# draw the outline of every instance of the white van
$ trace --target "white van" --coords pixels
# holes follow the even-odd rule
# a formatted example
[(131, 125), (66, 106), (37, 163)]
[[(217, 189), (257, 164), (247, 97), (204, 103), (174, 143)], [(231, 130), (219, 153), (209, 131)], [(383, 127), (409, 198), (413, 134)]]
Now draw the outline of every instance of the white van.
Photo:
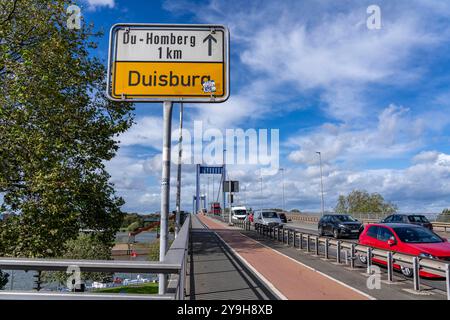
[(232, 216), (232, 220), (246, 220), (248, 215), (248, 212), (245, 206), (236, 206), (231, 208)]
[(253, 222), (254, 220), (254, 224), (259, 224), (267, 226), (277, 226), (282, 227), (283, 223), (278, 214), (276, 211), (268, 210), (257, 210), (254, 215)]

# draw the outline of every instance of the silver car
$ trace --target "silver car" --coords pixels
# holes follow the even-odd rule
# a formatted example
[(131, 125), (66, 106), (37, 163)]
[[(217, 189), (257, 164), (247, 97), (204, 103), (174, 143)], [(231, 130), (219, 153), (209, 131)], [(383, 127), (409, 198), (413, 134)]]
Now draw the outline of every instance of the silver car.
[(276, 211), (266, 210), (259, 210), (255, 212), (253, 220), (255, 224), (259, 224), (267, 226), (281, 226), (284, 224), (283, 223)]

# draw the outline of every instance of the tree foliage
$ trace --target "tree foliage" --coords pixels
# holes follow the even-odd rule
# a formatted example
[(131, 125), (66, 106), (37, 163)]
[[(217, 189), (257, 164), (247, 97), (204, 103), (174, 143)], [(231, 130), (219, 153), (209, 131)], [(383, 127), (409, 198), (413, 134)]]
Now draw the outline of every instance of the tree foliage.
[[(98, 234), (81, 234), (77, 237), (79, 238), (68, 240), (65, 244), (65, 253), (60, 258), (66, 259), (89, 260), (111, 260), (111, 246), (104, 243), (98, 236)], [(113, 274), (109, 273), (91, 272), (81, 272), (81, 280), (89, 280), (103, 282), (111, 281)], [(69, 276), (66, 272), (44, 272), (43, 278), (46, 282), (55, 281), (61, 284), (65, 285)]]
[(354, 190), (346, 196), (342, 195), (339, 196), (335, 209), (335, 213), (378, 213), (391, 214), (397, 212), (397, 206), (394, 204), (385, 201), (383, 197), (380, 194), (376, 193), (369, 194), (366, 190)]
[(439, 222), (450, 222), (450, 209), (446, 208), (444, 209), (443, 209), (441, 214), (438, 215), (436, 220)]
[(9, 274), (4, 272), (1, 269), (0, 271), (0, 290), (4, 289), (4, 288), (8, 282)]
[(139, 228), (140, 227), (141, 227), (140, 223), (136, 221), (132, 223), (127, 227), (128, 232), (129, 231), (133, 231)]
[(89, 54), (95, 46), (91, 39), (99, 34), (93, 33), (93, 28), (84, 24), (80, 30), (67, 28), (66, 8), (72, 2), (60, 0), (45, 1), (37, 0), (0, 1), (0, 193), (4, 195), (0, 211), (16, 214), (6, 221), (0, 233), (0, 255), (40, 257), (54, 257), (63, 254), (66, 241), (77, 237), (80, 228), (103, 230), (100, 239), (106, 243), (112, 241), (115, 233), (121, 224), (123, 199), (116, 196), (103, 162), (113, 158), (118, 149), (117, 136), (132, 124), (132, 106), (124, 103), (111, 103), (105, 98), (106, 72), (104, 64)]
[(140, 215), (136, 213), (132, 213), (130, 214), (125, 214), (124, 217), (121, 227), (124, 228), (128, 228), (132, 223), (137, 222), (138, 226), (138, 227), (142, 227), (144, 224), (144, 218)]

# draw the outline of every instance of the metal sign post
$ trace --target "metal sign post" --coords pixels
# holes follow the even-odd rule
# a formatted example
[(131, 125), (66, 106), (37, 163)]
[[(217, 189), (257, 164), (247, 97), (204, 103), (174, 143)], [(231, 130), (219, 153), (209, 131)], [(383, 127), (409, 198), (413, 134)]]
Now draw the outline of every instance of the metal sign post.
[(176, 203), (176, 207), (175, 230), (175, 237), (177, 237), (178, 233), (181, 228), (180, 222), (181, 200), (181, 173), (182, 151), (182, 144), (183, 140), (182, 136), (183, 122), (183, 103), (181, 103), (180, 106), (180, 116), (179, 131), (180, 129), (179, 138), (179, 151), (178, 155), (177, 178), (177, 186)]
[(229, 202), (229, 225), (233, 224), (232, 223), (232, 216), (231, 218), (232, 212), (232, 186), (231, 188), (232, 184), (232, 182), (233, 181), (229, 180), (229, 197), (230, 195)]
[[(229, 30), (222, 25), (142, 24), (119, 23), (113, 26), (110, 32), (107, 83), (106, 93), (109, 100), (123, 102), (164, 102), (164, 123), (162, 159), (160, 245), (160, 261), (164, 261), (168, 246), (168, 222), (170, 191), (171, 124), (172, 120), (173, 102), (219, 103), (227, 100), (229, 96)], [(159, 294), (165, 294), (167, 282), (166, 277), (162, 273), (159, 277)], [(177, 201), (177, 230), (179, 230), (179, 216), (180, 206), (179, 195), (181, 186), (179, 166)], [(199, 197), (197, 193), (196, 201), (198, 210)]]
[[(170, 191), (170, 170), (171, 154), (170, 150), (171, 142), (171, 129), (173, 105), (172, 102), (164, 102), (163, 107), (164, 105), (163, 124), (164, 122), (163, 135), (162, 166), (161, 193), (161, 211), (160, 234), (160, 261), (164, 261), (166, 253), (168, 249), (168, 223)], [(159, 294), (165, 294), (167, 279), (166, 275), (160, 273), (159, 278)]]

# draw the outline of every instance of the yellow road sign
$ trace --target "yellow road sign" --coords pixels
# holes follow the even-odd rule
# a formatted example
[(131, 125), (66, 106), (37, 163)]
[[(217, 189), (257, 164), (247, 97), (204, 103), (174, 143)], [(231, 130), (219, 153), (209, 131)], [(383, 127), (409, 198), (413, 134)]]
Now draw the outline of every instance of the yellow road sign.
[(120, 101), (146, 101), (150, 102), (171, 101), (202, 102), (223, 102), (229, 97), (229, 55), (228, 51), (229, 39), (229, 33), (226, 27), (218, 25), (155, 25), (117, 24), (111, 29), (108, 80), (108, 97), (113, 100)]

